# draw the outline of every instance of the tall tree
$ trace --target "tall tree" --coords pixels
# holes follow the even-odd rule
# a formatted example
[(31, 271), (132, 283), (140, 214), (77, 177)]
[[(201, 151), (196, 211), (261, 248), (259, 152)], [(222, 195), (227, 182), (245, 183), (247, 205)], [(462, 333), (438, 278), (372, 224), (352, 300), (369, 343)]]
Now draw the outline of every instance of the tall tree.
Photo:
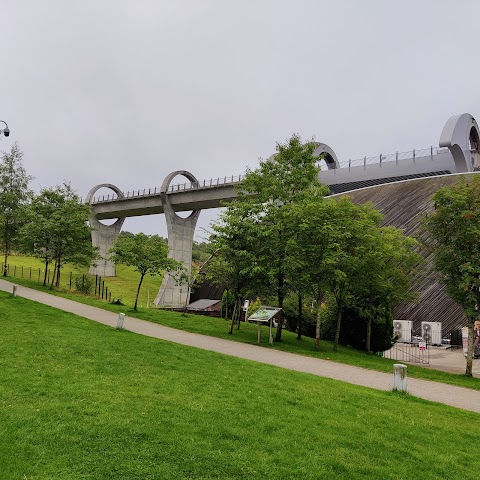
[(468, 319), (469, 333), (465, 375), (472, 376), (474, 322), (479, 317), (480, 294), (480, 178), (475, 176), (467, 180), (463, 178), (455, 185), (443, 187), (434, 194), (435, 210), (426, 220), (426, 226), (431, 235), (436, 268), (440, 273), (449, 295), (463, 308)]
[(166, 271), (171, 271), (180, 270), (183, 268), (181, 263), (167, 257), (168, 251), (168, 246), (165, 240), (157, 235), (147, 235), (141, 233), (133, 235), (119, 235), (114, 247), (112, 249), (112, 260), (117, 263), (121, 263), (133, 267), (140, 274), (140, 278), (136, 295), (134, 310), (137, 310), (138, 300), (141, 287), (144, 278), (147, 274), (154, 276), (162, 274)]
[(423, 259), (415, 250), (417, 243), (413, 238), (405, 236), (402, 231), (389, 225), (377, 231), (378, 238), (375, 243), (375, 248), (370, 252), (368, 268), (362, 282), (355, 285), (355, 297), (353, 306), (367, 322), (365, 349), (370, 353), (372, 322), (381, 323), (391, 318), (392, 309), (403, 301), (415, 301), (416, 293), (410, 289), (414, 275), (419, 265), (423, 264)]
[(244, 297), (267, 281), (263, 271), (256, 266), (257, 260), (255, 246), (258, 242), (258, 233), (255, 222), (247, 220), (249, 209), (247, 204), (229, 205), (222, 215), (219, 223), (212, 225), (213, 232), (209, 240), (211, 249), (213, 253), (206, 270), (207, 276), (213, 283), (223, 286), (229, 291), (233, 292), (234, 302), (231, 325), (229, 333), (232, 334), (235, 321), (240, 316), (240, 306)]
[[(256, 241), (251, 244), (250, 249), (256, 256), (255, 269), (269, 280), (269, 288), (275, 290), (279, 307), (283, 309), (283, 302), (289, 287), (286, 275), (286, 261), (285, 248), (287, 240), (283, 211), (288, 205), (301, 203), (307, 198), (320, 198), (328, 193), (328, 188), (320, 184), (318, 180), (319, 169), (318, 163), (322, 156), (314, 156), (316, 144), (312, 142), (303, 142), (298, 135), (294, 135), (284, 144), (277, 144), (275, 155), (264, 161), (260, 161), (260, 166), (255, 170), (247, 172), (246, 177), (240, 188), (241, 199), (233, 208), (243, 208), (243, 222), (251, 224), (256, 232)], [(281, 318), (276, 334), (275, 340), (280, 342), (283, 321)]]
[(23, 248), (27, 253), (32, 253), (43, 260), (45, 265), (44, 284), (46, 284), (49, 265), (54, 264), (51, 284), (58, 286), (60, 281), (60, 274), (62, 266), (67, 262), (82, 265), (88, 265), (96, 256), (96, 250), (91, 246), (90, 229), (87, 223), (90, 213), (90, 206), (79, 203), (79, 198), (68, 183), (61, 186), (43, 189), (39, 195), (34, 197), (30, 205), (25, 208), (25, 224), (20, 231)]
[(29, 188), (29, 183), (33, 178), (27, 174), (23, 164), (23, 153), (19, 146), (15, 143), (11, 148), (10, 153), (2, 152), (0, 163), (0, 237), (4, 261), (3, 275), (7, 276), (7, 268), (8, 258), (13, 248), (18, 245), (18, 233), (22, 223), (22, 206), (27, 203), (31, 195)]
[[(343, 310), (356, 305), (361, 297), (365, 302), (364, 309), (373, 309), (368, 313), (373, 314), (374, 299), (380, 296), (384, 299), (388, 298), (392, 303), (405, 296), (408, 289), (409, 267), (416, 261), (417, 255), (410, 249), (412, 241), (405, 238), (401, 232), (391, 227), (380, 229), (381, 214), (369, 205), (355, 205), (348, 196), (337, 199), (317, 200), (294, 206), (285, 211), (290, 231), (287, 247), (287, 270), (289, 275), (309, 290), (317, 304), (316, 346), (319, 346), (322, 306), (326, 293), (334, 300), (336, 317), (335, 349), (339, 340)], [(394, 249), (397, 249), (396, 256), (392, 257)]]

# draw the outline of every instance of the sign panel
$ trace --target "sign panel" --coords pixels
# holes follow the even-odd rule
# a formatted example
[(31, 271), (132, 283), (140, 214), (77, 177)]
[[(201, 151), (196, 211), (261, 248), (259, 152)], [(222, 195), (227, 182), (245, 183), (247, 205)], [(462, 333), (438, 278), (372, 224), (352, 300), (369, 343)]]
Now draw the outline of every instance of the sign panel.
[(247, 320), (249, 321), (260, 322), (269, 322), (275, 315), (277, 313), (281, 310), (281, 308), (264, 306), (261, 306), (258, 310), (251, 315)]

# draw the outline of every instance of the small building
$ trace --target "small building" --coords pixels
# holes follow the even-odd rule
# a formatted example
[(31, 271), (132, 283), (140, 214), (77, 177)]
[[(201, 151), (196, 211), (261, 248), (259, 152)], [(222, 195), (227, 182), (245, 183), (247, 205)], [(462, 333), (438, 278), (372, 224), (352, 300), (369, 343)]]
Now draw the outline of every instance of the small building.
[(203, 312), (219, 312), (221, 308), (221, 300), (204, 299), (200, 299), (193, 302), (186, 307), (188, 311)]

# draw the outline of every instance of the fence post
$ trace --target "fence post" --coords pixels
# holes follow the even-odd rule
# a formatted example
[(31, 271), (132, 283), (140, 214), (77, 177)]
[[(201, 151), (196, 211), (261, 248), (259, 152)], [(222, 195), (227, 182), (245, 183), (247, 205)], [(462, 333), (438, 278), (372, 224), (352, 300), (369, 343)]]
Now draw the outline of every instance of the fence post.
[(30, 282), (32, 279), (32, 267), (30, 267), (30, 271), (29, 278)]
[(13, 297), (16, 297), (17, 295), (17, 285), (13, 285), (13, 292), (12, 290)]
[(69, 284), (69, 288), (71, 291), (72, 285), (72, 280), (73, 272), (70, 272)]
[(17, 268), (15, 264), (14, 269), (14, 275), (12, 276), (16, 277), (16, 270)]
[(105, 290), (105, 300), (108, 300), (108, 285)]
[(415, 149), (413, 149), (413, 163), (415, 163), (415, 159), (416, 155)]
[(40, 276), (41, 270), (39, 267), (38, 272), (38, 283), (40, 283)]
[(398, 167), (398, 158), (399, 160), (398, 155), (398, 150), (396, 153), (396, 164)]
[(430, 151), (431, 155), (430, 154), (431, 157), (432, 162), (433, 160), (433, 146), (431, 146), (431, 153)]
[(22, 265), (21, 270), (21, 277), (23, 280), (24, 274), (24, 268)]

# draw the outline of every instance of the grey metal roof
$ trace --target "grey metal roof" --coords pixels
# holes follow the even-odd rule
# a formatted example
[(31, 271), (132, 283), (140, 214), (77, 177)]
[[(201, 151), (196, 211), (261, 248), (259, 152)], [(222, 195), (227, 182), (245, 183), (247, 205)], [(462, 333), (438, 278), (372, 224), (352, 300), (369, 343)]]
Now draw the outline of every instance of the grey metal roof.
[(204, 299), (200, 299), (188, 305), (187, 308), (189, 310), (203, 310), (212, 306), (220, 302), (220, 300)]

